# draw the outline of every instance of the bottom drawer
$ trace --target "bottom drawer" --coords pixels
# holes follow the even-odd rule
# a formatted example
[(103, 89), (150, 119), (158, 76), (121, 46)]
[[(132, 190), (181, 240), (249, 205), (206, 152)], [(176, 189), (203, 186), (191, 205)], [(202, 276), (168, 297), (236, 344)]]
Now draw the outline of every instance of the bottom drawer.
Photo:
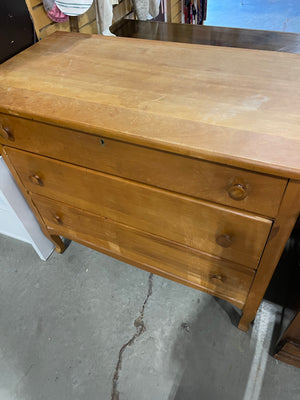
[(54, 234), (58, 234), (93, 248), (146, 270), (218, 296), (242, 308), (246, 300), (254, 275), (254, 271), (247, 268), (222, 259), (204, 254), (199, 251), (130, 227), (112, 221), (105, 217), (101, 217), (67, 205), (33, 194), (32, 198), (50, 232)]

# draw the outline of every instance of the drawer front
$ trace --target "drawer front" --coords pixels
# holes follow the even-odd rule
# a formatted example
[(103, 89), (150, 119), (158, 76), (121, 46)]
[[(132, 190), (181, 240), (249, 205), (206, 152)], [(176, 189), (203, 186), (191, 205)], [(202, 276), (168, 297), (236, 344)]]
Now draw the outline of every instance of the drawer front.
[(251, 270), (220, 259), (203, 255), (199, 252), (138, 230), (96, 215), (85, 212), (76, 208), (32, 194), (33, 199), (49, 230), (55, 233), (85, 244), (137, 266), (147, 269), (151, 268), (153, 272), (216, 295), (225, 299), (242, 308), (244, 304), (255, 273)]
[(256, 268), (266, 242), (271, 226), (271, 221), (245, 213), (235, 211), (191, 198), (162, 190), (94, 171), (8, 148), (7, 153), (25, 187), (30, 191), (94, 213), (185, 245), (247, 266), (251, 268)]
[(0, 114), (0, 124), (11, 133), (7, 136), (4, 132), (0, 142), (25, 150), (111, 174), (195, 197), (272, 217), (276, 216), (286, 184), (286, 180), (224, 166), (195, 159), (108, 139), (95, 136), (15, 117), (7, 116)]

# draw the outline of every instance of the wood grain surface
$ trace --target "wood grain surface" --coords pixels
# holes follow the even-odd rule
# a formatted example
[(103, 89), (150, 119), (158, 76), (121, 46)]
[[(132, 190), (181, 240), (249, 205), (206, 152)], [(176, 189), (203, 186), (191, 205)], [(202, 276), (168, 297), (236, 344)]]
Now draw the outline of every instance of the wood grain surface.
[(300, 115), (300, 58), (298, 54), (155, 41), (57, 32), (0, 66), (0, 111), (87, 132), (144, 145), (181, 154), (289, 178), (300, 179), (300, 141), (299, 137)]
[[(272, 223), (270, 220), (244, 212), (240, 212), (185, 196), (140, 184), (131, 181), (53, 160), (18, 150), (7, 148), (7, 154), (16, 169), (23, 184), (30, 192), (36, 193), (97, 214), (142, 230), (235, 262), (253, 268), (257, 267), (261, 254), (267, 240)], [(222, 245), (222, 235), (228, 235), (232, 242), (230, 246)]]
[[(286, 180), (213, 163), (148, 148), (110, 139), (104, 136), (100, 138), (96, 136), (19, 118), (0, 114), (0, 137), (1, 135), (1, 125), (8, 133), (8, 139), (1, 139), (6, 145), (10, 146), (71, 163), (162, 188), (218, 203), (272, 217), (276, 216), (288, 180)], [(238, 194), (235, 188), (240, 186), (244, 192), (243, 199), (235, 198), (234, 193)]]
[(266, 31), (253, 29), (244, 29), (215, 26), (199, 25), (175, 23), (167, 23), (156, 21), (145, 21), (124, 19), (110, 29), (116, 36), (125, 37), (186, 43), (243, 48), (295, 53), (300, 53), (300, 33)]
[(41, 224), (43, 231), (56, 243), (58, 251), (63, 251), (62, 235), (142, 268), (226, 299), (244, 310), (238, 327), (246, 331), (254, 317), (300, 211), (300, 55), (279, 52), (197, 45), (57, 32), (0, 66), (0, 151)]
[(278, 216), (273, 224), (267, 244), (262, 255), (259, 267), (256, 274), (244, 308), (242, 317), (239, 323), (239, 328), (243, 330), (247, 331), (250, 323), (254, 320), (257, 310), (262, 300), (283, 251), (293, 229), (300, 213), (300, 181), (290, 181), (287, 187), (284, 198), (281, 205)]
[(171, 241), (150, 234), (116, 222), (67, 205), (59, 202), (50, 200), (38, 195), (32, 195), (33, 200), (40, 212), (50, 232), (64, 236), (106, 253), (121, 260), (195, 288), (214, 294), (229, 301), (241, 308), (244, 304), (255, 272), (236, 264), (214, 257), (208, 256), (195, 250)]

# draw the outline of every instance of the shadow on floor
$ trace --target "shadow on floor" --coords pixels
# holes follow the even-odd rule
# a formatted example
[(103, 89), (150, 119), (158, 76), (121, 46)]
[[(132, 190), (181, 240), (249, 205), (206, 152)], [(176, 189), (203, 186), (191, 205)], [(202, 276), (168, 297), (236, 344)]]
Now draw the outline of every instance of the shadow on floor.
[(243, 398), (253, 356), (253, 350), (251, 346), (251, 330), (247, 333), (240, 331), (232, 324), (227, 314), (213, 297), (207, 307), (197, 316), (195, 320), (183, 327), (183, 332), (177, 340), (173, 348), (173, 362), (179, 364), (182, 372), (174, 386), (168, 400), (194, 400), (198, 399), (213, 400), (223, 399), (238, 400)]

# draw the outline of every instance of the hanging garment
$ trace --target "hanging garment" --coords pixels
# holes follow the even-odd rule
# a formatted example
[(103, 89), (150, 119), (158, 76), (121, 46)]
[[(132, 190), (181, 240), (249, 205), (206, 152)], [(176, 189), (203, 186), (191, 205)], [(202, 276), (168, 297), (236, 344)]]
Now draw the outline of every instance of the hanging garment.
[(149, 19), (149, 15), (150, 13), (150, 17), (154, 18), (158, 16), (159, 12), (159, 7), (160, 1), (154, 0), (133, 0), (134, 6), (137, 16), (139, 20), (145, 20)]
[(118, 0), (96, 0), (96, 9), (98, 14), (98, 18), (100, 26), (100, 31), (102, 35), (111, 36), (115, 36), (110, 32), (109, 28), (112, 24), (113, 16), (113, 6), (114, 4), (118, 4)]
[(60, 11), (55, 3), (55, 0), (43, 0), (43, 2), (44, 8), (47, 13), (48, 17), (52, 20), (56, 22), (66, 22), (69, 18), (68, 16), (64, 14), (61, 10)]
[(183, 9), (184, 13), (185, 23), (190, 24), (197, 24), (202, 25), (204, 20), (206, 19), (207, 0), (184, 0)]
[(82, 14), (89, 10), (93, 2), (93, 0), (55, 0), (55, 2), (58, 8), (65, 14), (71, 16), (77, 16)]

